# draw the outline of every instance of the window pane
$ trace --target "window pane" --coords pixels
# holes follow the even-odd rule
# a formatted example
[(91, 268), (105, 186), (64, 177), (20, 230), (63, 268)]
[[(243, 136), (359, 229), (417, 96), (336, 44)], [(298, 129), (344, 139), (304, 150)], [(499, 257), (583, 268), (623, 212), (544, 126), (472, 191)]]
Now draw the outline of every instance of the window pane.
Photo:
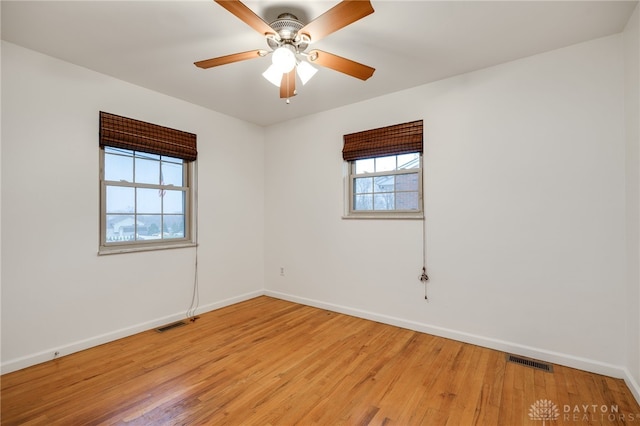
[(125, 149), (106, 146), (104, 148), (105, 153), (109, 153), (120, 154), (130, 156), (134, 156), (134, 151)]
[(382, 194), (374, 194), (374, 210), (394, 210), (395, 208), (394, 197), (394, 193), (384, 193)]
[(185, 234), (184, 215), (163, 215), (164, 223), (164, 227), (163, 238), (184, 238)]
[[(144, 215), (138, 217), (139, 224), (138, 227), (137, 239), (142, 240), (155, 240), (161, 238), (161, 227), (162, 219), (161, 215)], [(144, 225), (140, 225), (141, 222)]]
[(183, 160), (179, 158), (177, 158), (166, 156), (161, 156), (161, 160), (167, 162), (182, 164), (183, 162)]
[(162, 161), (161, 166), (161, 177), (162, 179), (160, 183), (162, 185), (172, 185), (180, 187), (184, 186), (183, 185), (183, 167), (182, 163), (179, 164)]
[(135, 197), (134, 192), (134, 188), (121, 187), (117, 186), (106, 186), (106, 213), (130, 213), (134, 212)]
[(355, 187), (354, 192), (357, 194), (365, 193), (369, 193), (373, 192), (373, 178), (358, 178), (354, 179), (355, 183)]
[(397, 161), (398, 165), (398, 169), (404, 169), (419, 168), (420, 163), (419, 162), (419, 153), (413, 153), (407, 154), (398, 155), (398, 159)]
[(184, 204), (185, 197), (183, 191), (173, 190), (166, 190), (163, 199), (163, 210), (165, 214), (181, 214), (181, 215), (185, 213)]
[(134, 224), (134, 217), (130, 215), (106, 215), (106, 241), (109, 242), (124, 241), (133, 240), (135, 231)]
[(135, 157), (137, 158), (155, 160), (160, 160), (161, 156), (157, 154), (153, 154), (144, 152), (135, 151)]
[(104, 172), (105, 176), (104, 179), (110, 181), (122, 181), (133, 182), (133, 157), (113, 154), (109, 153), (105, 153), (105, 159)]
[(418, 205), (418, 192), (400, 192), (396, 194), (396, 209), (401, 210), (418, 210), (419, 206)]
[(156, 185), (160, 184), (160, 162), (155, 160), (150, 160), (142, 158), (135, 158), (135, 183), (157, 184)]
[(395, 179), (396, 186), (395, 187), (396, 191), (416, 191), (419, 189), (418, 180), (418, 174), (416, 173), (397, 175)]
[(355, 195), (354, 198), (354, 210), (373, 210), (373, 198), (372, 194), (367, 194), (365, 195)]
[(390, 192), (394, 191), (394, 186), (395, 176), (380, 176), (375, 178), (374, 185), (374, 192)]
[(374, 159), (363, 159), (361, 160), (356, 160), (355, 163), (355, 174), (369, 173), (373, 173), (375, 170), (375, 166)]
[(379, 157), (375, 159), (375, 166), (376, 172), (387, 171), (391, 171), (396, 170), (396, 156)]
[(138, 214), (161, 214), (161, 191), (154, 189), (137, 188), (137, 208), (136, 210)]

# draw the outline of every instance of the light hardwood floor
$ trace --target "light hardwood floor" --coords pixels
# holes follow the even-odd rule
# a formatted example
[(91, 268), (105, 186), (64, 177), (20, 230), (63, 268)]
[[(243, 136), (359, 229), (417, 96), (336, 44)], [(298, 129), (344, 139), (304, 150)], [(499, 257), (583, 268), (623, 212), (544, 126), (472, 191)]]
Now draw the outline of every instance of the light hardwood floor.
[(3, 425), (93, 425), (105, 424), (158, 425), (369, 425), (544, 425), (528, 416), (533, 405), (544, 399), (558, 408), (558, 418), (545, 425), (640, 425), (640, 408), (623, 381), (556, 365), (552, 374), (505, 361), (505, 353), (267, 297), (261, 297), (205, 314), (194, 323), (162, 333), (153, 330), (2, 376), (1, 411)]

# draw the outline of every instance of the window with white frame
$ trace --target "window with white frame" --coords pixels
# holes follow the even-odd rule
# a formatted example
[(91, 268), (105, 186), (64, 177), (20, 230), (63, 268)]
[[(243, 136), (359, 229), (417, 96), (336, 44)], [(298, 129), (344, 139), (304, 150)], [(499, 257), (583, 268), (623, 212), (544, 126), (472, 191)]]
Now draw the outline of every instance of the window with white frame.
[(183, 148), (177, 148), (175, 137), (178, 131), (101, 112), (100, 187), (100, 253), (109, 253), (177, 247), (192, 244), (192, 200), (193, 174), (192, 161), (181, 157), (193, 158), (195, 154), (195, 135), (188, 134), (189, 144), (193, 142), (192, 153), (184, 155)]
[(418, 121), (345, 135), (343, 157), (348, 165), (348, 174), (345, 187), (347, 202), (346, 217), (389, 217), (422, 218), (422, 121)]
[(126, 243), (134, 243), (185, 240), (189, 239), (189, 164), (182, 159), (117, 148), (105, 147), (103, 153), (104, 231), (104, 245), (114, 245)]
[(351, 213), (364, 212), (421, 212), (421, 156), (418, 152), (374, 158), (369, 158), (352, 161), (350, 165), (351, 203), (350, 209)]

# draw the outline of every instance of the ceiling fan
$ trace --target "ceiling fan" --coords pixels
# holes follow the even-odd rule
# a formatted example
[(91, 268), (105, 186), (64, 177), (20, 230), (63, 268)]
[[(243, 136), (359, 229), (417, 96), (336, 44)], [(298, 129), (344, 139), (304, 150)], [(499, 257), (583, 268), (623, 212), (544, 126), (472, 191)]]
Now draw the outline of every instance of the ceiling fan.
[(205, 69), (240, 61), (272, 55), (272, 65), (262, 74), (265, 78), (280, 88), (280, 98), (285, 98), (289, 104), (289, 98), (296, 95), (296, 74), (304, 85), (318, 71), (310, 64), (315, 64), (335, 70), (365, 81), (374, 74), (375, 68), (317, 49), (307, 50), (311, 44), (344, 27), (374, 12), (373, 8), (369, 0), (344, 0), (317, 18), (305, 25), (292, 13), (282, 13), (272, 22), (268, 24), (239, 0), (214, 0), (221, 6), (264, 36), (270, 51), (261, 49), (238, 53), (195, 62), (196, 67)]

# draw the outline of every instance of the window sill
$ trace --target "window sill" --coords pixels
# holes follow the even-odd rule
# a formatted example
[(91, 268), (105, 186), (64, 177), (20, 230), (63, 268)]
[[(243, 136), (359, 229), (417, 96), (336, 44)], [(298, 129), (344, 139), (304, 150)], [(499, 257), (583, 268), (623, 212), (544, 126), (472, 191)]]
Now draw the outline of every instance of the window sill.
[(97, 254), (100, 256), (105, 255), (121, 254), (128, 253), (141, 252), (163, 250), (182, 248), (196, 247), (198, 243), (188, 242), (180, 243), (162, 245), (144, 246), (137, 246), (125, 247), (121, 246), (115, 247), (100, 247)]
[(342, 219), (350, 220), (355, 219), (363, 219), (367, 220), (376, 219), (382, 219), (386, 220), (390, 219), (403, 220), (424, 220), (424, 215), (421, 213), (383, 213), (379, 214), (363, 213), (357, 213), (359, 214), (343, 215)]

